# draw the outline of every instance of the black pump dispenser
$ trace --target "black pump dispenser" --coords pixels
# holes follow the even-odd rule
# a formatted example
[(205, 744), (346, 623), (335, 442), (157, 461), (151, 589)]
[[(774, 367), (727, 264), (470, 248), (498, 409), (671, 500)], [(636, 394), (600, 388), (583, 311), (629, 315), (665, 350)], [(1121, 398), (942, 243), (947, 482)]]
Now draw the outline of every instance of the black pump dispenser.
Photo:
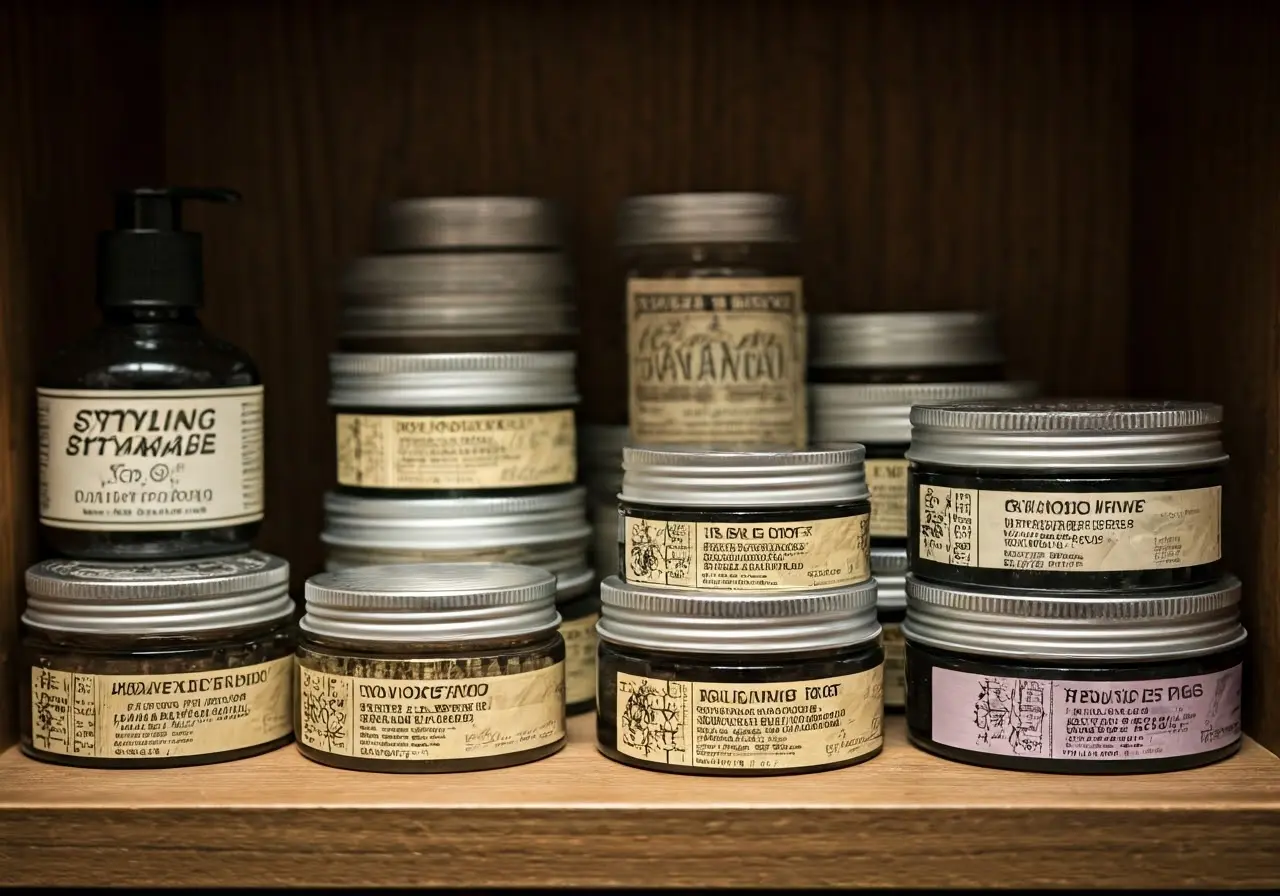
[(234, 204), (241, 196), (228, 188), (136, 188), (117, 192), (114, 230), (101, 233), (98, 239), (98, 303), (104, 307), (200, 307), (203, 302), (202, 238), (200, 233), (181, 230), (182, 203), (188, 199)]

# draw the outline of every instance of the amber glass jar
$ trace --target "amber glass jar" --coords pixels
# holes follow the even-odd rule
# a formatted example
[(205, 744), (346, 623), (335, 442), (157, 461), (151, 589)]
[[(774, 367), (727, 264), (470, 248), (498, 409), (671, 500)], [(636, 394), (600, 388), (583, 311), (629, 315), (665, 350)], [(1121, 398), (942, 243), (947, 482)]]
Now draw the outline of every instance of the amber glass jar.
[(575, 715), (595, 710), (597, 682), (597, 638), (596, 627), (600, 612), (599, 584), (593, 573), (589, 580), (565, 584), (562, 579), (558, 591), (557, 608), (562, 618), (560, 632), (565, 644), (565, 698), (568, 715)]
[(887, 312), (815, 315), (812, 323), (809, 380), (815, 383), (901, 384), (993, 381), (1004, 379), (1004, 359), (995, 316), (986, 312), (933, 312)]

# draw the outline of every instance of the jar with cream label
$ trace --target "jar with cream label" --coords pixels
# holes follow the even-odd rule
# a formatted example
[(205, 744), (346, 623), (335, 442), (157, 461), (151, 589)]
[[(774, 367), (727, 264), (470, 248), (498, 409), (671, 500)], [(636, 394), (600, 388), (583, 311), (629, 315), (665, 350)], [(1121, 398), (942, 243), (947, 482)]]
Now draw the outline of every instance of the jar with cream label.
[(390, 772), (448, 772), (500, 768), (539, 759), (559, 751), (565, 741), (565, 643), (558, 631), (555, 577), (545, 571), (521, 565), (494, 563), (452, 563), (364, 567), (317, 575), (308, 580), (297, 655), (298, 679), (295, 723), (299, 752), (317, 762), (349, 769)]
[(939, 583), (1024, 589), (1132, 591), (1190, 586), (1214, 581), (1220, 575), (1222, 486), (1227, 459), (1221, 441), (1221, 407), (1192, 402), (1048, 400), (1039, 402), (997, 401), (914, 406), (911, 416), (909, 520), (912, 572)]
[(927, 311), (923, 312), (885, 312), (815, 315), (810, 330), (811, 339), (809, 378), (812, 383), (872, 384), (949, 383), (1004, 380), (1004, 359), (995, 315), (983, 311)]
[(624, 583), (615, 577), (603, 582), (601, 596), (597, 737), (600, 751), (615, 761), (655, 771), (724, 776), (783, 775), (840, 768), (875, 757), (883, 746), (883, 653), (879, 641), (874, 581), (828, 591), (752, 596), (672, 592)]
[(946, 758), (995, 768), (1080, 774), (1124, 774), (1180, 770), (1205, 765), (1235, 754), (1241, 743), (1241, 692), (1246, 633), (1239, 620), (1240, 582), (1230, 577), (1196, 589), (1151, 594), (1021, 593), (933, 585), (908, 576), (908, 616), (904, 628), (907, 656), (907, 719), (910, 738), (916, 745)]
[(906, 602), (905, 581), (908, 568), (906, 549), (872, 546), (871, 551), (871, 568), (877, 590), (877, 616), (882, 628), (882, 640), (884, 651), (884, 690), (886, 711), (901, 711), (905, 704), (906, 687), (905, 680), (905, 649), (902, 632), (902, 624), (906, 617)]
[(293, 623), (294, 605), (288, 593), (288, 564), (280, 558), (256, 552), (201, 560), (145, 564), (105, 563), (77, 560), (48, 560), (27, 570), (23, 676), (19, 708), (22, 751), (37, 759), (60, 764), (101, 768), (165, 768), (221, 762), (264, 753), (287, 743), (292, 738)]
[(558, 582), (557, 607), (562, 617), (560, 631), (565, 643), (565, 696), (567, 712), (572, 715), (593, 711), (596, 707), (597, 669), (597, 640), (596, 627), (600, 612), (599, 586), (593, 571), (592, 578), (586, 581), (566, 582), (563, 578)]

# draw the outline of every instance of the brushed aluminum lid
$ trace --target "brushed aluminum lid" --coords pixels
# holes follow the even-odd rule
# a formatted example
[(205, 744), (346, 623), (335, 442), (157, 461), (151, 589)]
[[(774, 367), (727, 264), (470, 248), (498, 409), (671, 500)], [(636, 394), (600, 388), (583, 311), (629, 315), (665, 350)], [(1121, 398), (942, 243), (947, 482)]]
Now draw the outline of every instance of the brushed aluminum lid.
[(530, 406), (559, 407), (578, 403), (575, 376), (575, 352), (536, 352), (424, 354), (340, 353), (330, 354), (330, 405), (337, 407), (439, 408), (450, 407), (472, 408)]
[(912, 429), (910, 414), (913, 405), (963, 400), (1028, 398), (1037, 394), (1036, 384), (1031, 382), (959, 382), (953, 383), (904, 384), (811, 384), (809, 388), (813, 419), (813, 438), (815, 442), (852, 442), (866, 444), (906, 444), (911, 441)]
[(403, 198), (381, 204), (376, 215), (375, 238), (378, 251), (393, 252), (455, 248), (552, 248), (563, 244), (563, 225), (561, 211), (557, 203), (545, 198), (509, 196), (453, 196), (441, 197)]
[(799, 240), (798, 210), (793, 198), (777, 194), (740, 192), (707, 192), (635, 196), (624, 200), (619, 209), (617, 243), (625, 247), (667, 244), (742, 242), (789, 243)]
[(449, 293), (430, 295), (386, 295), (362, 297), (359, 301), (345, 301), (340, 315), (339, 334), (341, 338), (354, 339), (448, 337), (452, 338), (544, 335), (549, 336), (566, 336), (578, 333), (577, 311), (570, 297), (562, 293), (495, 293), (480, 299), (473, 295)]
[(464, 253), (396, 254), (364, 256), (349, 262), (341, 277), (338, 290), (346, 301), (359, 301), (362, 297), (396, 295), (431, 296), (456, 296), (465, 301), (482, 302), (490, 295), (507, 293), (540, 295), (568, 289), (573, 281), (566, 256), (560, 253), (468, 252)]
[(909, 561), (905, 548), (891, 548), (872, 545), (870, 552), (870, 564), (872, 574), (877, 584), (877, 607), (883, 610), (901, 610), (907, 606), (906, 590), (906, 577), (909, 567)]
[(995, 314), (977, 311), (934, 311), (930, 312), (890, 312), (814, 315), (810, 321), (810, 367), (829, 368), (913, 368), (998, 365), (1004, 362)]

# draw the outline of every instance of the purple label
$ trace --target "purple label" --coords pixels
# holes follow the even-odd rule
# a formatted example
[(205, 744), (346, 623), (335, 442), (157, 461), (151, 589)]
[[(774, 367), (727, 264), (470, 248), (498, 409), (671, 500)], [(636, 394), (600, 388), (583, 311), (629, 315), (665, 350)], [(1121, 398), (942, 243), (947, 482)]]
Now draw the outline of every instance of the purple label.
[(932, 684), (932, 739), (937, 743), (983, 753), (1034, 758), (1097, 760), (1132, 760), (1181, 756), (1212, 751), (1233, 743), (1241, 736), (1241, 665), (1220, 672), (1182, 678), (1116, 682), (1039, 679), (977, 674), (934, 668)]

